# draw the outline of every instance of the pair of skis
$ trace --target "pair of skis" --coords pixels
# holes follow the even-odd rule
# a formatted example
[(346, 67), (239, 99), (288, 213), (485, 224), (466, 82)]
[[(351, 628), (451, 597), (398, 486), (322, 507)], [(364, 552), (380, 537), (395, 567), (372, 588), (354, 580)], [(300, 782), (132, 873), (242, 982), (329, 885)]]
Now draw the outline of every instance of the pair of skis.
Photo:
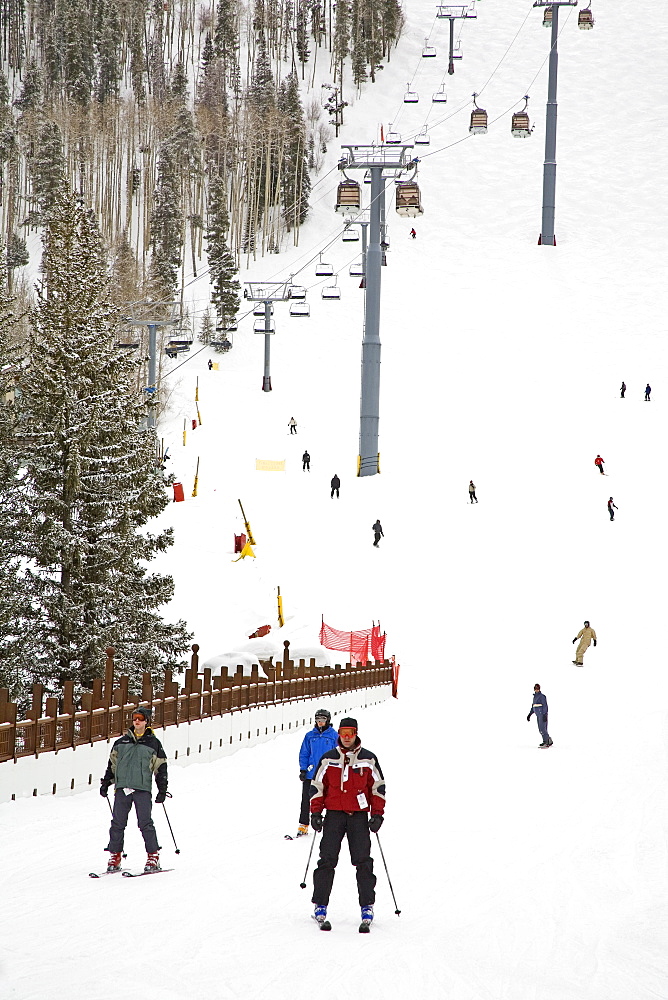
[(149, 871), (133, 871), (125, 869), (118, 869), (115, 871), (105, 871), (98, 873), (93, 872), (89, 873), (89, 877), (94, 878), (101, 878), (108, 875), (121, 874), (126, 877), (140, 877), (146, 875), (150, 875), (165, 872), (173, 871), (173, 869), (167, 869), (162, 868)]
[[(318, 920), (314, 917), (313, 917), (321, 931), (331, 931), (332, 927), (331, 923), (328, 919)], [(367, 920), (363, 920), (360, 924), (358, 928), (359, 933), (369, 933), (370, 931), (371, 921)]]

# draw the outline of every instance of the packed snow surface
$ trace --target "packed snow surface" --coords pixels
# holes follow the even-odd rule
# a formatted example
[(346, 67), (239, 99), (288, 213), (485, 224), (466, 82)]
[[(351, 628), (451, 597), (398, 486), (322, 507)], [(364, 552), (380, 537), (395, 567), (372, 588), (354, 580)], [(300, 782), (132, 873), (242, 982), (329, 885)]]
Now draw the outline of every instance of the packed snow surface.
[[(0, 807), (2, 828), (0, 982), (5, 1000), (41, 1000), (77, 992), (93, 1000), (146, 991), (163, 999), (282, 1000), (341, 993), (392, 1000), (661, 1000), (668, 998), (667, 695), (665, 647), (666, 365), (665, 7), (638, 16), (619, 5), (598, 3), (592, 32), (577, 31), (577, 11), (561, 9), (556, 247), (538, 247), (549, 35), (531, 4), (486, 0), (462, 30), (464, 59), (446, 76), (447, 25), (424, 0), (408, 0), (406, 31), (377, 83), (348, 108), (340, 142), (372, 142), (382, 121), (407, 136), (434, 124), (419, 170), (425, 215), (413, 222), (389, 213), (391, 248), (383, 275), (380, 476), (356, 479), (363, 294), (347, 272), (356, 248), (337, 239), (325, 253), (339, 271), (342, 301), (322, 301), (312, 262), (294, 278), (310, 288), (311, 318), (289, 318), (286, 306), (276, 306), (271, 393), (261, 393), (263, 340), (244, 319), (229, 356), (193, 352), (166, 382), (171, 394), (161, 431), (187, 499), (168, 508), (163, 519), (176, 527), (176, 545), (159, 564), (176, 575), (176, 598), (169, 613), (188, 619), (204, 659), (244, 648), (257, 627), (272, 623), (271, 642), (317, 648), (320, 616), (337, 628), (364, 629), (379, 620), (401, 665), (400, 696), (360, 716), (361, 741), (378, 755), (387, 777), (387, 818), (380, 835), (401, 915), (395, 911), (377, 845), (378, 897), (372, 935), (360, 938), (353, 872), (344, 846), (329, 909), (334, 931), (323, 936), (310, 919), (310, 888), (299, 889), (312, 838), (287, 843), (297, 824), (299, 731), (208, 765), (171, 768), (169, 814), (181, 853), (176, 857), (161, 808), (155, 811), (167, 874), (139, 880), (86, 878), (104, 864), (109, 811), (97, 794), (20, 800)], [(263, 281), (293, 274), (337, 233), (334, 171), (314, 188), (312, 217), (290, 253), (258, 260), (244, 277)], [(538, 752), (538, 729), (526, 721), (536, 680), (548, 698), (552, 749)], [(255, 557), (233, 563), (233, 535), (244, 529), (237, 502), (241, 498), (256, 539)], [(510, 112), (528, 91), (534, 134), (520, 141), (510, 136)], [(588, 618), (599, 636), (578, 670), (570, 642)], [(488, 135), (468, 137), (472, 91), (491, 117)], [(144, 863), (143, 847), (132, 816), (125, 845), (132, 865)], [(181, 443), (183, 420), (192, 420), (197, 376), (202, 424)], [(189, 287), (196, 312), (206, 307), (207, 277)], [(285, 472), (257, 472), (255, 460), (286, 461)], [(276, 628), (276, 586), (283, 596), (286, 628)], [(439, 56), (419, 59), (429, 32)], [(377, 550), (371, 543), (376, 517), (386, 532)], [(341, 476), (341, 499), (330, 499), (329, 480)], [(335, 164), (340, 148), (332, 142), (322, 176)], [(430, 103), (443, 79), (449, 104)], [(407, 79), (421, 101), (403, 105)], [(468, 503), (469, 479), (477, 485), (478, 505)], [(614, 524), (607, 515), (608, 496), (619, 506)], [(311, 473), (301, 471), (303, 448), (311, 454)], [(198, 496), (190, 496), (199, 455)], [(607, 479), (592, 463), (603, 455)]]

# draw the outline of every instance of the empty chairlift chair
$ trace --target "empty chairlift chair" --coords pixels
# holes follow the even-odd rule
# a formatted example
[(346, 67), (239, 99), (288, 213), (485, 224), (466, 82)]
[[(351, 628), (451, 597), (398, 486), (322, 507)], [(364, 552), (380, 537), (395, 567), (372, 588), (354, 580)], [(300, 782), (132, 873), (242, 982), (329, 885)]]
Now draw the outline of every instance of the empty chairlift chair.
[(477, 94), (473, 93), (474, 109), (471, 114), (469, 132), (473, 134), (485, 134), (488, 130), (488, 120), (486, 110), (477, 106), (476, 100)]
[(349, 268), (349, 276), (354, 277), (364, 277), (364, 266), (362, 260), (352, 263)]
[(288, 297), (292, 300), (306, 300), (307, 289), (303, 286), (294, 285), (290, 285), (288, 291)]
[(304, 301), (295, 301), (291, 303), (289, 313), (292, 317), (310, 317), (310, 305)]
[(512, 114), (511, 131), (512, 136), (517, 137), (527, 137), (531, 135), (532, 129), (527, 111), (528, 100), (528, 96), (525, 96), (525, 107), (519, 112)]
[[(253, 312), (254, 317), (265, 317), (265, 307), (263, 302), (258, 302), (254, 307)], [(270, 315), (273, 316), (274, 309), (273, 304), (270, 307)]]
[(416, 145), (430, 145), (430, 138), (427, 129), (426, 123), (415, 137), (414, 141)]
[(422, 52), (422, 58), (436, 58), (436, 47), (428, 45), (428, 38), (425, 38), (425, 43)]
[(594, 21), (592, 12), (590, 8), (587, 7), (579, 11), (578, 16), (578, 28), (582, 30), (591, 30), (594, 25)]
[[(410, 90), (410, 81), (407, 84), (407, 90), (404, 95), (403, 102), (406, 103), (419, 103), (419, 95), (414, 91)], [(389, 135), (388, 140), (389, 142)]]
[(335, 212), (342, 214), (353, 214), (359, 211), (361, 203), (360, 198), (360, 184), (356, 181), (347, 179), (338, 184)]
[(322, 299), (333, 300), (337, 300), (341, 298), (341, 290), (338, 286), (336, 278), (335, 281), (332, 285), (322, 287), (321, 295)]
[(462, 44), (460, 38), (454, 43), (453, 50), (453, 54), (452, 56), (453, 60), (463, 60), (463, 51)]
[(270, 320), (269, 326), (269, 330), (265, 329), (265, 319), (256, 319), (254, 323), (254, 334), (261, 334), (265, 333), (274, 334), (275, 332), (275, 325), (273, 320)]
[(418, 184), (414, 181), (399, 181), (396, 185), (396, 211), (401, 216), (409, 218), (414, 218), (423, 214), (423, 210), (421, 202), (420, 190)]
[(355, 229), (349, 228), (345, 228), (342, 237), (342, 242), (358, 242), (360, 238), (359, 232)]
[(323, 277), (332, 276), (334, 272), (333, 265), (322, 261), (322, 255), (320, 255), (320, 259), (315, 269), (315, 274), (319, 277)]
[(388, 132), (385, 140), (386, 144), (390, 145), (397, 144), (397, 145), (401, 143), (401, 137), (400, 133), (392, 130), (392, 124), (390, 123)]
[(447, 95), (445, 92), (445, 83), (442, 83), (439, 88), (437, 92), (433, 94), (432, 99), (433, 103), (447, 103)]

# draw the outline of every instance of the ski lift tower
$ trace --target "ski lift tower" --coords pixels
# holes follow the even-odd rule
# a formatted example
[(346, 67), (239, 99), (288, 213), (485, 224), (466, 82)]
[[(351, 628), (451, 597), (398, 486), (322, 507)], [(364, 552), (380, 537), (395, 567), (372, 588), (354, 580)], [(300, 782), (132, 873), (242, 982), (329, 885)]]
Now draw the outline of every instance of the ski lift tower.
[(149, 334), (148, 383), (143, 390), (148, 408), (146, 420), (146, 426), (151, 429), (155, 429), (156, 423), (155, 411), (157, 406), (157, 327), (177, 325), (180, 321), (179, 317), (175, 315), (179, 307), (177, 303), (157, 303), (150, 300), (139, 302), (130, 303), (131, 308), (139, 312), (154, 311), (159, 306), (172, 311), (172, 318), (143, 318), (139, 316), (130, 316), (124, 317), (124, 323), (130, 326), (146, 326)]
[[(262, 302), (264, 306), (264, 327), (255, 329), (255, 333), (264, 334), (265, 339), (264, 354), (264, 370), (262, 388), (263, 393), (272, 391), (270, 371), (270, 337), (275, 332), (272, 320), (273, 303), (285, 301), (290, 297), (289, 291), (290, 279), (282, 282), (245, 282), (244, 297), (251, 302)], [(261, 324), (260, 319), (257, 324)]]
[(413, 146), (410, 142), (394, 145), (343, 145), (344, 154), (339, 162), (339, 169), (346, 172), (356, 170), (369, 171), (371, 179), (371, 197), (369, 211), (368, 244), (366, 255), (364, 330), (362, 346), (362, 362), (358, 477), (370, 476), (379, 473), (378, 431), (379, 427), (380, 362), (380, 310), (382, 250), (381, 243), (384, 237), (385, 179), (398, 177), (402, 172), (414, 168), (411, 152)]
[(556, 193), (556, 146), (557, 124), (557, 83), (558, 55), (557, 50), (559, 11), (561, 6), (577, 6), (579, 0), (535, 0), (533, 7), (551, 8), (551, 45), (549, 58), (548, 97), (546, 113), (546, 129), (543, 185), (542, 224), (538, 245), (557, 245), (554, 230)]
[(457, 19), (474, 19), (478, 17), (473, 4), (467, 5), (438, 5), (436, 18), (449, 20), (449, 54), (448, 75), (454, 75), (454, 21)]

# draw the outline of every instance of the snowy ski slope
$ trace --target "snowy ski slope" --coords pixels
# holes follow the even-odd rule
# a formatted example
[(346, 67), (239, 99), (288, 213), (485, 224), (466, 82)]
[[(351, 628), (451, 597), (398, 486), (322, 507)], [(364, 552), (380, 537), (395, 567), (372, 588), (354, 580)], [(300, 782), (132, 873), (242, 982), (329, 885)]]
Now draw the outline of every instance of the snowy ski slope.
[[(405, 137), (440, 119), (422, 153), (419, 177), (425, 210), (415, 242), (389, 205), (391, 248), (383, 275), (380, 476), (356, 480), (362, 293), (346, 270), (356, 247), (336, 241), (326, 253), (340, 271), (341, 302), (322, 302), (312, 263), (294, 279), (310, 287), (311, 319), (291, 319), (277, 306), (270, 393), (261, 393), (263, 341), (245, 320), (218, 372), (207, 371), (208, 350), (190, 358), (170, 377), (170, 408), (161, 429), (188, 498), (165, 512), (177, 543), (163, 561), (176, 575), (175, 615), (187, 618), (205, 658), (231, 648), (259, 625), (275, 621), (275, 587), (282, 587), (289, 639), (315, 643), (321, 613), (336, 628), (362, 628), (379, 619), (402, 666), (399, 698), (359, 717), (362, 742), (377, 753), (386, 773), (388, 802), (381, 838), (402, 914), (396, 917), (379, 855), (376, 920), (370, 937), (360, 937), (353, 873), (344, 847), (330, 907), (333, 933), (320, 936), (310, 920), (310, 889), (299, 890), (311, 841), (284, 842), (297, 821), (299, 732), (206, 766), (170, 767), (170, 817), (182, 853), (175, 858), (161, 811), (156, 810), (165, 864), (176, 870), (153, 880), (86, 879), (103, 862), (109, 811), (96, 794), (19, 801), (2, 806), (0, 988), (6, 1000), (38, 1000), (84, 992), (88, 1000), (109, 1000), (128, 988), (175, 1000), (194, 995), (222, 1000), (283, 1000), (342, 991), (374, 1000), (664, 1000), (668, 998), (667, 763), (665, 620), (666, 235), (665, 158), (666, 13), (597, 2), (595, 31), (581, 32), (561, 14), (556, 248), (538, 248), (549, 34), (528, 2), (483, 0), (462, 33), (464, 58), (446, 81), (446, 109), (429, 103), (444, 76), (447, 22), (434, 22), (434, 5), (408, 0), (406, 32), (379, 82), (349, 109), (340, 142), (371, 142), (390, 121)], [(313, 216), (290, 254), (258, 260), (246, 279), (282, 278), (312, 258), (341, 228), (333, 209), (337, 174), (332, 172), (315, 188)], [(553, 749), (537, 755), (538, 731), (526, 718), (536, 680), (548, 697)], [(241, 497), (257, 540), (256, 559), (233, 563), (232, 536), (242, 528), (236, 499)], [(528, 91), (535, 130), (530, 139), (510, 138), (510, 111)], [(600, 639), (576, 670), (571, 641), (587, 617)], [(494, 121), (487, 135), (467, 137), (472, 91)], [(203, 425), (181, 442), (183, 419), (192, 419), (197, 376)], [(142, 840), (130, 821), (126, 843), (131, 864), (143, 861)], [(286, 460), (286, 473), (255, 472), (256, 458)], [(191, 286), (195, 310), (206, 307), (206, 277)], [(408, 79), (421, 98), (416, 106), (401, 103)], [(374, 550), (371, 525), (379, 516), (386, 534)], [(329, 480), (339, 473), (341, 500), (330, 500)], [(419, 59), (429, 32), (437, 59)], [(466, 484), (473, 478), (480, 503), (469, 505)], [(611, 494), (620, 509), (612, 524), (605, 508)], [(592, 465), (599, 451), (606, 461), (606, 479)], [(311, 473), (300, 470), (304, 447), (311, 453)], [(198, 497), (189, 497), (199, 455)], [(333, 142), (323, 176), (339, 157)], [(299, 434), (289, 437), (287, 423), (294, 414)]]

